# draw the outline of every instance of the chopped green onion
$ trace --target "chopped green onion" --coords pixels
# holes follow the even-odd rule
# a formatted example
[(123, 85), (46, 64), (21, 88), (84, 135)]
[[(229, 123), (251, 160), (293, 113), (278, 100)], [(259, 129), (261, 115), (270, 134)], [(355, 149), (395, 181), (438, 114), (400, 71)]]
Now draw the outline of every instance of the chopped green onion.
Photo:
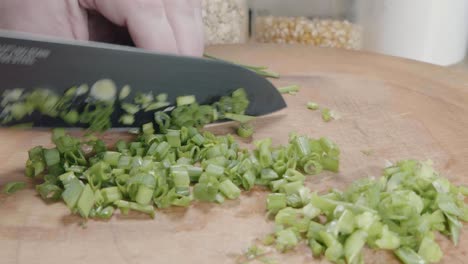
[(180, 96), (176, 98), (176, 102), (177, 106), (180, 106), (192, 104), (196, 102), (195, 96), (191, 95), (187, 95), (189, 96)]
[(272, 193), (267, 195), (267, 208), (268, 212), (272, 213), (276, 213), (287, 206), (287, 202), (286, 195), (282, 193)]
[(90, 212), (95, 202), (94, 195), (94, 193), (91, 188), (89, 184), (87, 185), (86, 185), (81, 193), (80, 197), (77, 202), (77, 207), (78, 211), (82, 217), (87, 218), (88, 218)]
[(319, 105), (317, 103), (313, 102), (308, 102), (307, 104), (307, 108), (311, 110), (315, 110), (319, 109)]
[(157, 101), (159, 102), (154, 102), (148, 105), (144, 110), (146, 112), (155, 110), (169, 106), (171, 104), (168, 102), (161, 102)]
[(101, 189), (101, 194), (103, 198), (103, 203), (106, 204), (110, 204), (114, 202), (122, 199), (122, 195), (121, 192), (118, 187), (106, 187), (108, 188)]
[(138, 105), (127, 103), (122, 103), (121, 108), (127, 113), (133, 115), (137, 113), (140, 111), (140, 107)]
[[(81, 195), (84, 189), (84, 187), (83, 183), (74, 176), (69, 180), (67, 180), (68, 183), (66, 184), (64, 192), (62, 194), (62, 198), (66, 204), (68, 208), (72, 211), (74, 210)], [(63, 183), (66, 180), (62, 180)]]
[(112, 101), (115, 99), (117, 90), (115, 84), (112, 80), (108, 79), (104, 79), (97, 81), (91, 88), (90, 92), (90, 96), (95, 98), (96, 100), (103, 101)]
[(181, 145), (180, 130), (167, 130), (166, 139), (168, 143), (171, 147), (180, 147)]
[(401, 247), (395, 251), (396, 256), (405, 264), (422, 264), (427, 262), (423, 259), (423, 258), (410, 248), (406, 247)]
[(427, 235), (422, 239), (420, 246), (419, 247), (418, 253), (426, 262), (431, 263), (436, 263), (440, 261), (443, 255), (443, 254), (439, 246), (434, 240), (433, 236)]
[(166, 102), (168, 99), (168, 94), (164, 93), (162, 93), (156, 96), (156, 101), (159, 102)]
[(247, 123), (241, 123), (238, 128), (237, 131), (238, 136), (242, 137), (243, 138), (247, 138), (252, 136), (254, 132), (254, 130), (253, 126)]
[(285, 251), (296, 246), (299, 242), (297, 237), (295, 233), (290, 229), (285, 229), (276, 233), (276, 246), (279, 251)]
[(299, 92), (300, 88), (298, 85), (291, 85), (287, 86), (278, 88), (279, 92), (283, 94), (288, 93), (295, 92)]
[(219, 184), (219, 189), (221, 193), (225, 196), (230, 199), (235, 199), (239, 197), (241, 191), (240, 190), (231, 180), (227, 179), (225, 180)]
[(141, 212), (147, 214), (152, 218), (154, 218), (155, 213), (154, 208), (152, 205), (143, 205), (132, 202), (124, 201), (125, 200), (121, 200), (114, 202), (115, 207), (116, 205), (125, 215), (129, 210), (133, 210)]
[(65, 122), (69, 124), (76, 124), (79, 120), (79, 114), (77, 110), (70, 110), (69, 112), (65, 113), (62, 117)]
[(44, 200), (49, 200), (47, 199), (53, 200), (57, 200), (59, 199), (61, 195), (63, 190), (58, 186), (54, 184), (47, 182), (45, 182), (39, 185), (36, 185), (36, 189), (37, 191)]
[(131, 87), (129, 85), (125, 85), (125, 87), (124, 85), (120, 91), (119, 96), (119, 100), (123, 100), (128, 97), (128, 96), (131, 92)]
[(314, 257), (318, 257), (323, 254), (323, 253), (325, 250), (325, 248), (319, 243), (315, 240), (314, 239), (310, 239), (309, 242), (309, 246), (311, 250)]
[(359, 263), (359, 260), (361, 256), (361, 251), (366, 241), (367, 235), (366, 231), (358, 230), (351, 234), (346, 240), (344, 246), (344, 252), (347, 263)]
[(22, 189), (26, 186), (26, 183), (24, 182), (10, 182), (6, 184), (3, 189), (3, 193), (8, 194), (12, 194)]
[(330, 109), (326, 108), (323, 108), (321, 112), (322, 113), (322, 117), (323, 121), (328, 122), (332, 120), (333, 118), (331, 114)]

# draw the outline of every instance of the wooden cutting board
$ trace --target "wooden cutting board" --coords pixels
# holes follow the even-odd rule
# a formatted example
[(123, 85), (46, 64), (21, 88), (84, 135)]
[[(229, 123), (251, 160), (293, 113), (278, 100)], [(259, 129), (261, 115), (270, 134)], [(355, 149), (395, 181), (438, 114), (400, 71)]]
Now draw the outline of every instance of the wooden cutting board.
[[(468, 185), (468, 136), (468, 76), (448, 69), (407, 60), (359, 52), (304, 47), (300, 46), (245, 45), (239, 46), (212, 47), (207, 52), (213, 55), (251, 64), (266, 65), (282, 74), (282, 79), (273, 82), (277, 85), (299, 84), (303, 88), (296, 96), (285, 95), (289, 108), (275, 116), (257, 119), (255, 139), (269, 137), (277, 144), (287, 142), (288, 134), (293, 131), (315, 137), (326, 136), (338, 143), (342, 151), (340, 174), (326, 173), (308, 178), (307, 183), (312, 190), (324, 191), (330, 188), (344, 188), (357, 178), (379, 175), (386, 160), (393, 161), (409, 158), (432, 159), (437, 169), (455, 183)], [(33, 184), (30, 180), (28, 188), (10, 196), (0, 195), (0, 263), (46, 263), (50, 264), (97, 263), (236, 263), (239, 256), (256, 240), (272, 231), (273, 223), (265, 217), (265, 192), (260, 190), (244, 193), (239, 200), (227, 202), (221, 205), (196, 203), (187, 209), (158, 210), (154, 221), (143, 215), (115, 216), (109, 221), (90, 221), (84, 224), (82, 219), (71, 215), (63, 203), (48, 204), (42, 201), (33, 190)], [(0, 129), (0, 187), (11, 180), (24, 180), (23, 169), (29, 147), (37, 145), (50, 145), (49, 133), (44, 131), (21, 131)], [(443, 263), (467, 263), (468, 229), (465, 224), (458, 249), (442, 236), (439, 240), (445, 253)], [(304, 245), (295, 251), (282, 255), (270, 254), (277, 263), (326, 263), (326, 261), (313, 259), (309, 250)], [(319, 112), (306, 110), (306, 101), (314, 101), (338, 112), (342, 118), (325, 124)], [(366, 250), (366, 263), (398, 263), (390, 253)], [(233, 132), (232, 124), (209, 128), (219, 133)], [(106, 137), (113, 140), (121, 135), (110, 133)]]

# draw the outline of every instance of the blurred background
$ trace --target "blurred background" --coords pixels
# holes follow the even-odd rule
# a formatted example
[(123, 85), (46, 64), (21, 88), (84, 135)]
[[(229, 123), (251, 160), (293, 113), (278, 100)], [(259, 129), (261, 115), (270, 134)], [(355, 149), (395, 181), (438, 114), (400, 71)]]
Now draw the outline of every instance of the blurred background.
[(228, 44), (252, 42), (269, 43), (294, 44), (368, 51), (407, 58), (439, 65), (468, 69), (468, 62), (465, 58), (467, 49), (468, 31), (468, 0), (288, 0), (203, 0), (203, 16), (205, 27), (205, 41), (207, 45), (216, 44)]

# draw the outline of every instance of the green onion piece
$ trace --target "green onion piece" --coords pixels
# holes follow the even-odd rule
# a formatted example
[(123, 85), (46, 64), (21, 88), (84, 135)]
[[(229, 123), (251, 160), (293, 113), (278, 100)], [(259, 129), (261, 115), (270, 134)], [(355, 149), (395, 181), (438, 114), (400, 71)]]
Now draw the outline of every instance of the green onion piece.
[(255, 183), (256, 177), (255, 173), (251, 170), (249, 170), (242, 174), (242, 185), (245, 190), (249, 190), (252, 189)]
[[(68, 208), (73, 212), (81, 195), (84, 189), (84, 186), (81, 181), (74, 177), (67, 184), (63, 193), (62, 194), (62, 198), (66, 204)], [(62, 182), (64, 181), (63, 179)]]
[(205, 142), (205, 138), (200, 134), (195, 134), (191, 139), (192, 142), (198, 146), (200, 146)]
[(328, 170), (334, 172), (338, 172), (339, 168), (339, 161), (338, 157), (330, 156), (326, 156), (322, 158), (322, 165), (323, 169)]
[(285, 184), (281, 186), (280, 190), (281, 192), (286, 194), (289, 195), (298, 193), (299, 190), (302, 186), (303, 188), (303, 183), (299, 181), (295, 181), (297, 182), (290, 182)]
[(198, 182), (198, 178), (199, 179), (201, 174), (203, 173), (203, 169), (199, 167), (192, 166), (188, 166), (187, 169), (188, 175), (189, 173), (190, 181), (193, 182)]
[(384, 249), (393, 250), (397, 249), (400, 245), (400, 239), (397, 234), (389, 230), (388, 226), (384, 225), (382, 229), (381, 238), (375, 241), (375, 243), (379, 248)]
[(154, 134), (155, 130), (154, 131), (153, 123), (150, 122), (150, 123), (143, 124), (142, 126), (142, 130), (143, 134), (147, 134), (146, 135), (150, 134)]
[(103, 161), (110, 165), (110, 166), (117, 167), (121, 156), (121, 153), (113, 151), (107, 151), (103, 153)]
[(467, 196), (468, 196), (468, 187), (466, 186), (460, 186), (459, 185), (458, 190), (462, 195)]
[(318, 257), (322, 255), (325, 250), (324, 246), (323, 246), (315, 240), (313, 239), (309, 239), (309, 243), (308, 243), (314, 257)]
[(247, 123), (255, 119), (255, 117), (253, 116), (239, 114), (229, 113), (225, 113), (225, 118), (232, 120), (237, 121), (241, 123)]
[(310, 203), (307, 204), (307, 205), (302, 208), (303, 213), (307, 218), (311, 219), (315, 218), (320, 215), (321, 211)]
[(103, 219), (110, 219), (112, 216), (114, 212), (114, 207), (110, 206), (107, 206), (99, 211), (96, 215), (96, 217)]
[(193, 191), (194, 198), (201, 201), (215, 201), (215, 199), (219, 189), (219, 183), (216, 178), (211, 176), (208, 176), (204, 178), (200, 176), (200, 181), (194, 186)]
[(176, 98), (176, 102), (177, 106), (189, 105), (195, 103), (196, 101), (195, 96), (191, 95), (187, 95), (189, 96), (180, 96)]
[(140, 107), (138, 105), (127, 103), (122, 103), (121, 106), (122, 109), (127, 113), (131, 115), (137, 114), (139, 110), (140, 112)]
[(262, 169), (260, 174), (260, 178), (266, 180), (274, 180), (279, 178), (278, 174), (273, 170), (268, 168), (264, 168), (266, 169)]
[(298, 85), (291, 85), (287, 86), (278, 88), (279, 92), (283, 94), (288, 93), (295, 92), (299, 92), (300, 88)]
[(448, 221), (449, 230), (452, 241), (453, 242), (455, 246), (457, 246), (459, 241), (459, 236), (462, 226), (462, 225), (458, 219), (456, 217), (449, 214), (445, 214), (446, 217)]
[(133, 210), (141, 212), (147, 214), (152, 218), (154, 218), (155, 213), (154, 208), (152, 205), (142, 205), (137, 203), (125, 201), (124, 200), (121, 200), (114, 202), (114, 205), (118, 207), (124, 214), (129, 210)]
[(26, 183), (24, 182), (8, 182), (4, 187), (2, 192), (5, 194), (12, 194), (22, 189), (26, 186)]
[(341, 258), (342, 258), (344, 254), (344, 250), (342, 244), (337, 241), (332, 235), (327, 233), (323, 231), (322, 231), (318, 233), (320, 234), (319, 235), (324, 242), (326, 244), (327, 248), (325, 251), (325, 256), (329, 261), (336, 262)]
[(215, 200), (218, 189), (216, 186), (208, 183), (199, 183), (194, 186), (193, 191), (194, 197), (198, 200), (208, 202), (210, 202)]
[(326, 108), (323, 108), (321, 111), (323, 121), (328, 122), (332, 120), (333, 118), (333, 117), (331, 113), (330, 109)]
[(365, 243), (367, 238), (367, 234), (366, 232), (361, 230), (357, 230), (348, 237), (345, 242), (344, 247), (344, 252), (347, 263), (359, 263), (359, 261), (361, 254), (362, 249)]
[(166, 102), (168, 99), (168, 94), (164, 93), (160, 93), (162, 94), (158, 94), (156, 97), (156, 101), (159, 102)]
[(128, 97), (128, 96), (131, 92), (131, 87), (129, 85), (125, 85), (125, 87), (124, 85), (120, 91), (119, 96), (119, 100), (123, 100)]
[(159, 127), (160, 131), (164, 133), (170, 127), (171, 123), (171, 117), (165, 113), (163, 112), (157, 112), (154, 114), (154, 118), (156, 123)]
[(90, 92), (90, 96), (97, 100), (102, 101), (113, 101), (115, 98), (117, 89), (115, 84), (112, 80), (108, 79), (101, 79), (103, 80), (98, 80), (91, 88)]
[(118, 187), (108, 187), (100, 190), (101, 194), (103, 198), (103, 204), (110, 204), (114, 202), (122, 199), (122, 195), (121, 192)]
[(77, 203), (77, 207), (78, 211), (82, 217), (87, 218), (88, 218), (90, 212), (95, 202), (94, 195), (94, 193), (91, 188), (89, 184), (87, 184), (84, 188)]
[(396, 256), (405, 264), (423, 264), (427, 262), (423, 259), (423, 258), (410, 248), (406, 247), (401, 247), (395, 251)]
[(134, 98), (134, 103), (139, 105), (143, 108), (146, 108), (150, 103), (154, 101), (154, 97), (152, 93), (153, 92), (144, 93), (138, 92)]
[(317, 103), (309, 101), (307, 104), (307, 108), (311, 110), (315, 110), (319, 109), (319, 105)]
[(230, 199), (234, 199), (238, 198), (241, 192), (241, 191), (231, 180), (227, 179), (225, 180), (219, 184), (219, 189), (221, 193), (225, 196)]
[(294, 247), (299, 243), (298, 238), (294, 232), (290, 229), (285, 229), (276, 233), (276, 247), (278, 250), (283, 252)]
[(254, 130), (253, 126), (247, 123), (241, 123), (238, 128), (237, 131), (237, 135), (243, 138), (247, 138), (252, 136), (254, 132)]
[(47, 182), (45, 182), (39, 185), (36, 185), (36, 189), (37, 191), (44, 200), (50, 199), (51, 200), (57, 200), (59, 199), (61, 195), (63, 190), (58, 186), (54, 184)]
[(270, 188), (273, 192), (277, 192), (283, 188), (282, 186), (288, 182), (284, 179), (278, 179), (280, 180), (271, 181), (269, 184)]
[(282, 209), (287, 207), (287, 204), (286, 195), (282, 193), (272, 193), (267, 195), (267, 209), (269, 213), (271, 213), (275, 214)]
[(439, 246), (434, 240), (433, 236), (427, 235), (422, 239), (422, 240), (419, 247), (418, 253), (426, 262), (431, 263), (438, 263), (441, 259), (443, 255), (443, 254)]
[(138, 190), (135, 197), (135, 202), (142, 205), (148, 205), (151, 201), (153, 197), (154, 189), (143, 184), (141, 184), (140, 186), (139, 184)]
[(181, 145), (181, 139), (180, 130), (174, 130), (168, 129), (166, 135), (166, 139), (168, 143), (171, 147), (180, 147)]
[(302, 182), (305, 180), (305, 176), (301, 173), (298, 171), (294, 169), (287, 169), (283, 176), (283, 178), (287, 180), (289, 182)]
[(66, 113), (62, 115), (62, 118), (66, 123), (71, 124), (76, 124), (79, 120), (79, 114), (77, 110), (71, 110)]
[(221, 166), (219, 166), (214, 164), (210, 164), (206, 167), (205, 172), (206, 174), (210, 176), (213, 176), (218, 178), (224, 174), (225, 169)]
[(272, 162), (272, 158), (271, 154), (270, 147), (272, 143), (270, 138), (266, 138), (268, 139), (265, 139), (255, 142), (256, 147), (257, 146), (259, 154), (259, 158), (261, 166), (264, 168), (269, 166)]
[(216, 203), (220, 204), (224, 203), (225, 199), (225, 196), (221, 193), (217, 193), (214, 200)]
[(325, 231), (326, 230), (325, 226), (319, 223), (312, 221), (310, 221), (307, 233), (306, 232), (306, 237), (310, 239), (313, 239), (322, 241), (322, 239), (319, 234), (320, 234), (321, 231)]
[(188, 207), (190, 204), (192, 200), (193, 199), (189, 196), (183, 196), (179, 198), (178, 198), (173, 201), (172, 200), (172, 205), (182, 207)]
[(179, 170), (177, 171), (173, 171), (172, 174), (174, 185), (176, 190), (175, 190), (177, 194), (182, 195), (188, 196), (189, 192), (190, 178), (187, 170)]
[(58, 176), (59, 180), (61, 181), (65, 188), (67, 188), (67, 187), (73, 180), (77, 179), (74, 172), (72, 171), (68, 171), (70, 172), (66, 172)]
[(168, 102), (161, 102), (157, 101), (159, 102), (154, 102), (148, 105), (144, 110), (146, 112), (151, 111), (162, 108), (169, 106), (171, 104)]

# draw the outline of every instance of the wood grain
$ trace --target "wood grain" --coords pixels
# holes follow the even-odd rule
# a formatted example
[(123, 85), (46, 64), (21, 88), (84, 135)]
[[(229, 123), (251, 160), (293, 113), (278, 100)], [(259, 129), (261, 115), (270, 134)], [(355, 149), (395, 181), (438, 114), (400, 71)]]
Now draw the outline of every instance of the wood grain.
[[(282, 74), (276, 85), (300, 84), (303, 88), (296, 96), (285, 95), (289, 108), (275, 115), (258, 119), (255, 123), (257, 132), (255, 138), (272, 137), (276, 145), (287, 142), (289, 132), (294, 131), (314, 137), (326, 136), (337, 142), (342, 149), (341, 172), (336, 174), (327, 173), (308, 178), (307, 185), (314, 190), (324, 191), (331, 187), (344, 188), (359, 177), (378, 176), (386, 160), (393, 161), (409, 158), (433, 159), (438, 170), (455, 183), (468, 185), (468, 179), (465, 175), (468, 170), (468, 139), (465, 135), (468, 128), (468, 76), (444, 68), (412, 61), (367, 53), (293, 46), (253, 45), (213, 47), (207, 53), (245, 63), (266, 65)], [(148, 263), (236, 263), (238, 256), (255, 240), (272, 231), (272, 222), (265, 218), (265, 192), (256, 190), (243, 194), (240, 200), (218, 205), (196, 203), (188, 209), (158, 210), (154, 221), (142, 215), (116, 216), (108, 222), (90, 220), (83, 228), (79, 217), (69, 215), (68, 209), (62, 203), (46, 204), (35, 194), (31, 180), (27, 189), (12, 196), (0, 195), (0, 249), (1, 263)], [(11, 180), (23, 179), (22, 172), (28, 149), (33, 146), (50, 144), (48, 131), (22, 131), (5, 129), (0, 131), (0, 186)], [(468, 229), (465, 225), (458, 248), (442, 237), (438, 238), (445, 253), (443, 263), (465, 263), (468, 246)], [(323, 260), (313, 259), (308, 249), (303, 246), (285, 255), (271, 255), (280, 263), (327, 263)], [(306, 110), (306, 101), (315, 101), (340, 113), (342, 118), (329, 123), (322, 122), (319, 111)], [(366, 250), (366, 263), (398, 263), (390, 253)], [(218, 133), (233, 132), (233, 125), (212, 126), (208, 129)], [(120, 137), (118, 133), (107, 135), (110, 140)], [(362, 154), (371, 149), (372, 155)]]

